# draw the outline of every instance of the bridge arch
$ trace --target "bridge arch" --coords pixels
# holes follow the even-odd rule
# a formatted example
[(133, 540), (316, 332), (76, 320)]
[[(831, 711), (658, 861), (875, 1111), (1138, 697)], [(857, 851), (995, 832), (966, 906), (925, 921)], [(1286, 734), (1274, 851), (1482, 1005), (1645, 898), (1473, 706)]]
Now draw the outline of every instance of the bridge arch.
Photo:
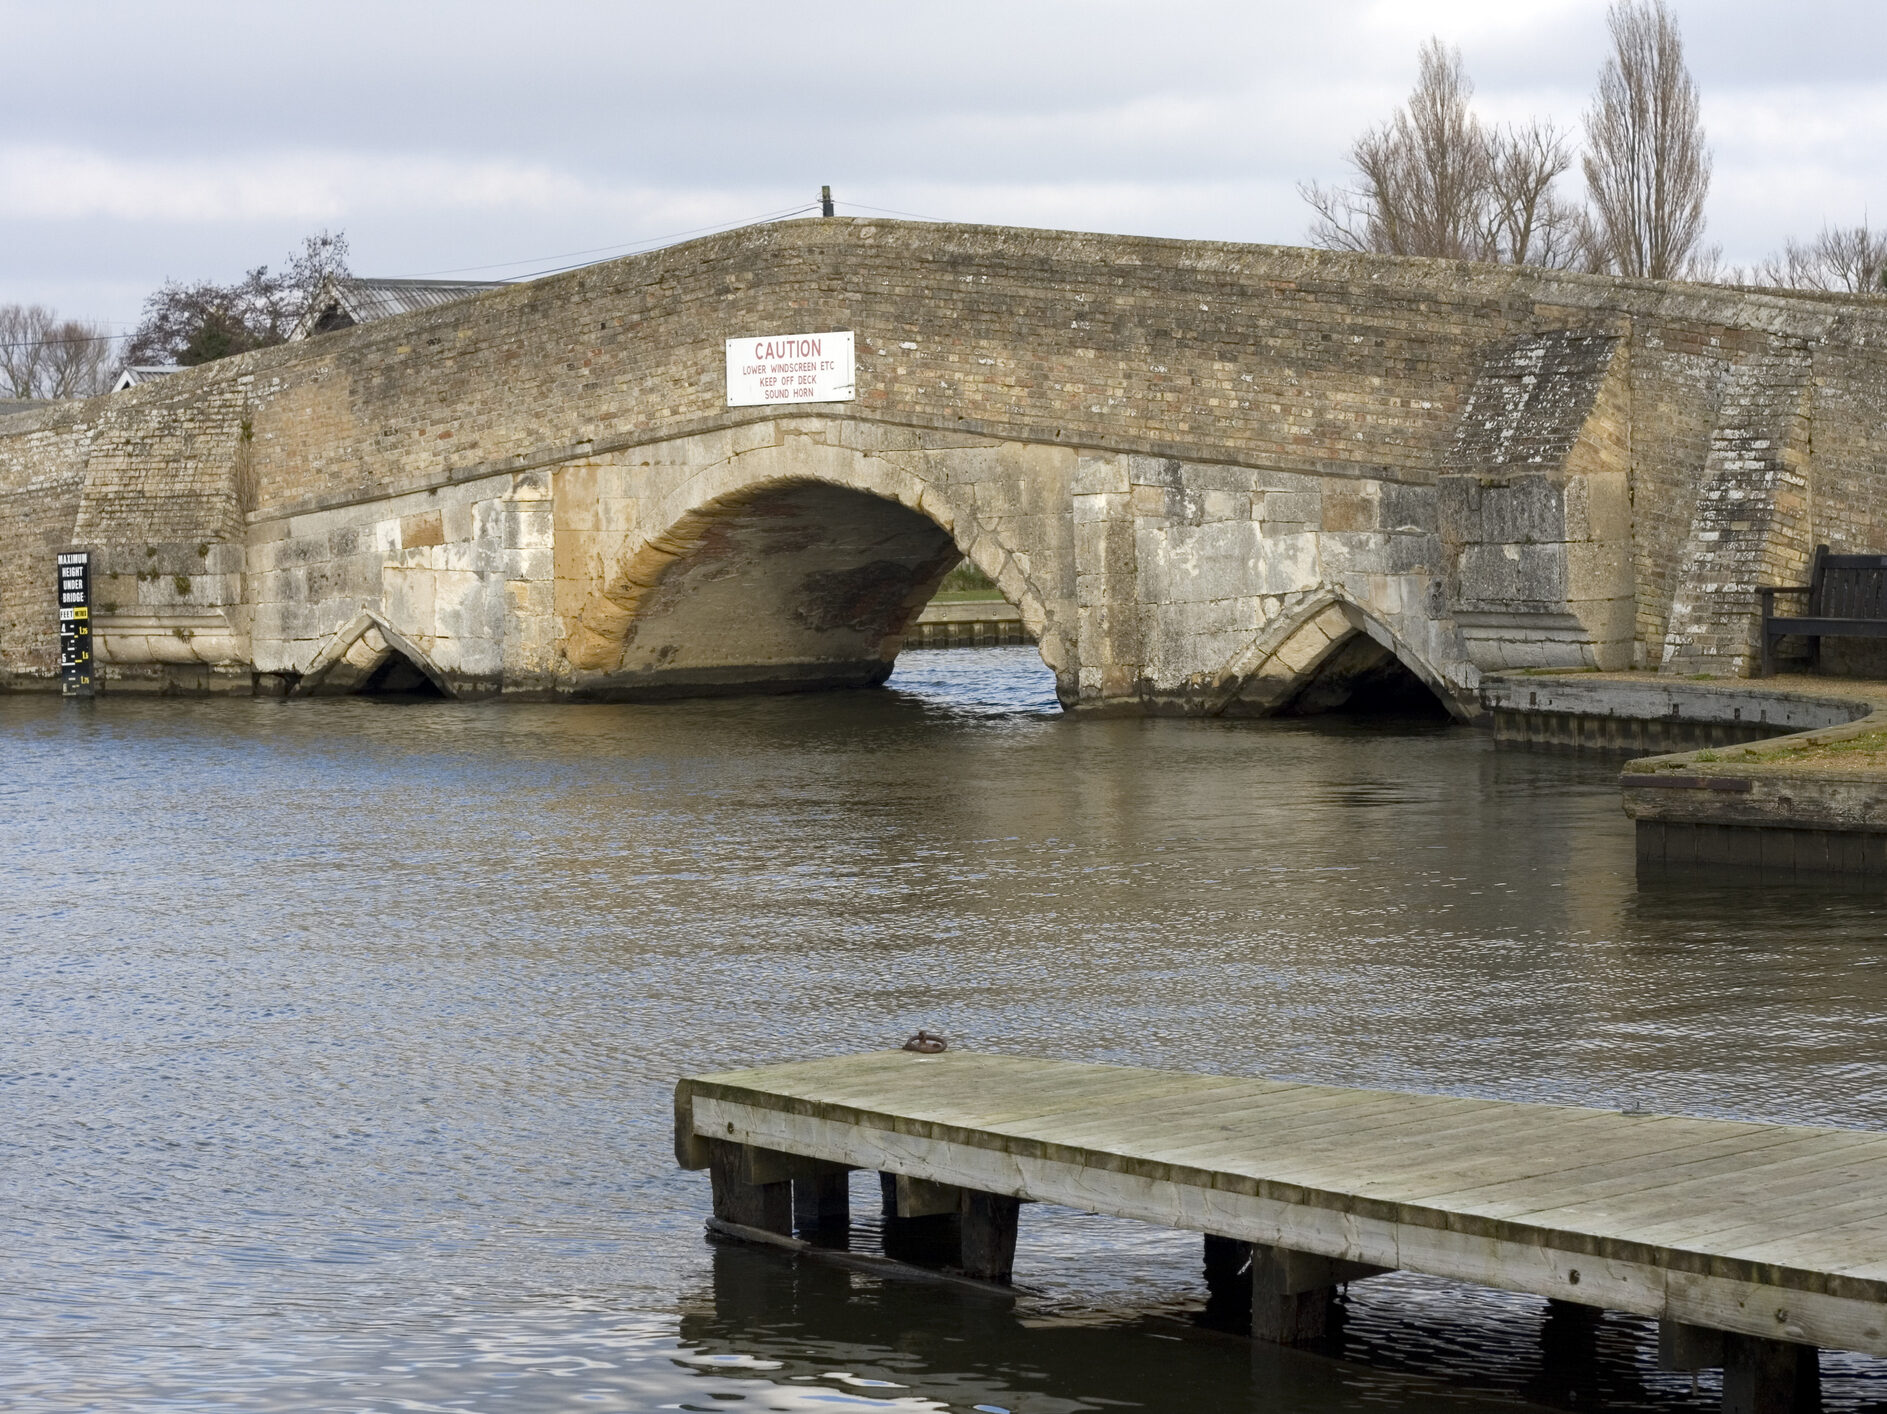
[(1067, 655), (1049, 607), (1030, 575), (1031, 554), (1012, 542), (1013, 528), (977, 515), (974, 473), (990, 473), (989, 449), (928, 449), (896, 455), (871, 454), (824, 437), (787, 436), (776, 442), (709, 463), (638, 504), (636, 531), (597, 577), (565, 632), (563, 653), (598, 697), (680, 696), (721, 691), (783, 691), (877, 685), (888, 677), (910, 626), (950, 569), (966, 559), (980, 569), (1018, 610), (1061, 685)]
[[(1214, 715), (1276, 715), (1294, 710), (1321, 710), (1340, 703), (1347, 691), (1360, 681), (1389, 679), (1404, 674), (1427, 690), (1437, 706), (1460, 721), (1472, 719), (1459, 694), (1424, 656), (1363, 606), (1333, 590), (1322, 587), (1294, 597), (1244, 654), (1228, 667), (1211, 710)], [(1326, 701), (1306, 702), (1321, 690)]]

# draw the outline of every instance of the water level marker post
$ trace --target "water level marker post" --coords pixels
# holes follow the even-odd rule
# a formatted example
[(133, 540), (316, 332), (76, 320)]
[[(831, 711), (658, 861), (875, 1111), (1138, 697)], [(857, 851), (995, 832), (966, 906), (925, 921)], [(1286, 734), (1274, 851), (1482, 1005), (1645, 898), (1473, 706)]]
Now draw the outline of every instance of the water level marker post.
[(92, 630), (90, 551), (60, 552), (57, 557), (61, 686), (63, 696), (91, 698), (96, 693)]

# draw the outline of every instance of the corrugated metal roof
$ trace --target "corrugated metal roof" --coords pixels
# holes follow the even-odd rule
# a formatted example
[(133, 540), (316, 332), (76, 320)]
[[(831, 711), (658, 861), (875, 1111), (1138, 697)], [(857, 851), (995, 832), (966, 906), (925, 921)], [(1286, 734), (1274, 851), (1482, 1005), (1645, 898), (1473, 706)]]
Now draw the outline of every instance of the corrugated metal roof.
[(131, 365), (122, 370), (111, 391), (118, 392), (181, 371), (181, 367), (177, 365)]
[(451, 303), (490, 289), (502, 287), (506, 282), (429, 279), (384, 279), (352, 276), (328, 281), (311, 304), (309, 310), (290, 335), (291, 341), (341, 328)]

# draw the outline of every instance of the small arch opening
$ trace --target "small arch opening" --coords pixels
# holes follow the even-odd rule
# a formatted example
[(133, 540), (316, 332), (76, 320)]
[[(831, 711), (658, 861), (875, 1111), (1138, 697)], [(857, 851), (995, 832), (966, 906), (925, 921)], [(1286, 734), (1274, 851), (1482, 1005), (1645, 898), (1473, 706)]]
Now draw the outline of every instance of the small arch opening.
[(300, 680), (293, 694), (300, 697), (358, 696), (397, 701), (448, 700), (453, 694), (448, 684), (422, 656), (420, 651), (375, 615), (365, 612), (335, 635)]
[(1447, 720), (1453, 715), (1430, 686), (1389, 649), (1365, 633), (1357, 632), (1342, 642), (1310, 673), (1301, 686), (1278, 709), (1278, 715), (1297, 716), (1331, 715), (1392, 719)]
[(392, 700), (418, 701), (444, 700), (445, 696), (431, 676), (398, 651), (389, 651), (382, 662), (375, 667), (351, 690), (350, 695)]

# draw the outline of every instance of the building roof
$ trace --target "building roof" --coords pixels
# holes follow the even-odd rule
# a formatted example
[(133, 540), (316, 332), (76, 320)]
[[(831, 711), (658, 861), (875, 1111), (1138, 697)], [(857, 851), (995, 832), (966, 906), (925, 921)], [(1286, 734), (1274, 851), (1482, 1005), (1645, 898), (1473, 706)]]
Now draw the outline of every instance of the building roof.
[(181, 365), (131, 365), (123, 369), (112, 386), (111, 392), (119, 392), (134, 386), (182, 371)]
[(348, 276), (328, 279), (317, 293), (308, 310), (289, 335), (290, 342), (363, 323), (455, 302), (486, 290), (501, 287), (505, 282), (428, 279), (385, 279)]

